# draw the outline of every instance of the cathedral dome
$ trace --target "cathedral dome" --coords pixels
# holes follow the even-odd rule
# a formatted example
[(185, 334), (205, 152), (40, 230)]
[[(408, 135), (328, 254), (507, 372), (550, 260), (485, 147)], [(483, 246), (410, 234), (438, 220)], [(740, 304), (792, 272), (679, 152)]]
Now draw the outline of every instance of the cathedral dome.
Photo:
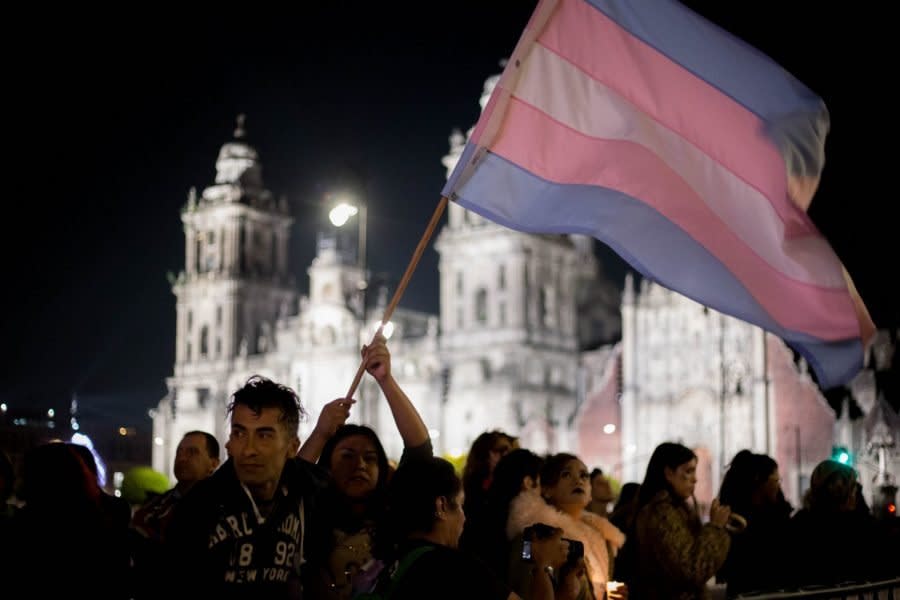
[(245, 188), (262, 188), (262, 183), (258, 152), (246, 142), (245, 115), (238, 115), (233, 140), (226, 142), (221, 148), (216, 163), (216, 184), (238, 184)]

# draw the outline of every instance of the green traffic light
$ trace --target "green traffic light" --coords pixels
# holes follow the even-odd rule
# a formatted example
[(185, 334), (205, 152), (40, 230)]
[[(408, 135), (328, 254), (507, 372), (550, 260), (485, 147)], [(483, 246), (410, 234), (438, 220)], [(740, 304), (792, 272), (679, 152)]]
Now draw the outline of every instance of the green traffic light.
[(844, 446), (832, 446), (831, 460), (844, 465), (852, 465), (853, 461), (853, 457), (849, 450)]

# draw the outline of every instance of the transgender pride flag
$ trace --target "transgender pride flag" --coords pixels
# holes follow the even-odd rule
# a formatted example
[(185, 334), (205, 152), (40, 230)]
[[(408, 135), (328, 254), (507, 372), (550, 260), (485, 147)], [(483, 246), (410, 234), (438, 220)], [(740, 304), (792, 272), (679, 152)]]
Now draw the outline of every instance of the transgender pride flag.
[(848, 382), (862, 367), (864, 342), (875, 330), (840, 261), (805, 213), (815, 192), (823, 165), (828, 113), (821, 99), (764, 55), (673, 0), (544, 0), (538, 5), (445, 188), (444, 195), (463, 206), (505, 226), (526, 232), (590, 234), (610, 246), (644, 275), (703, 304), (772, 331), (805, 356), (824, 388)]

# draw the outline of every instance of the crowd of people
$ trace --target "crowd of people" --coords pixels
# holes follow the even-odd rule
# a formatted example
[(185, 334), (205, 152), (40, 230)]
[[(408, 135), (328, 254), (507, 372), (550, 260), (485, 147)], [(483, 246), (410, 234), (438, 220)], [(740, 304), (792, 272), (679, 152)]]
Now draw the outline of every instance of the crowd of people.
[(25, 458), (17, 511), (10, 508), (12, 470), (6, 464), (0, 474), (4, 505), (0, 529), (0, 562), (28, 597), (56, 597), (74, 592), (101, 598), (158, 598), (168, 594), (222, 598), (322, 598), (327, 600), (436, 598), (558, 600), (704, 598), (711, 582), (725, 583), (729, 597), (761, 591), (884, 579), (900, 575), (897, 540), (867, 512), (853, 468), (825, 460), (813, 472), (803, 506), (795, 510), (783, 497), (777, 463), (771, 457), (745, 450), (735, 455), (707, 514), (701, 516), (694, 498), (698, 457), (685, 445), (664, 442), (654, 450), (642, 482), (626, 482), (617, 493), (605, 473), (567, 452), (542, 456), (520, 446), (516, 437), (500, 430), (486, 431), (473, 442), (461, 477), (449, 461), (434, 456), (426, 425), (393, 376), (386, 341), (380, 337), (361, 350), (366, 370), (379, 384), (405, 446), (397, 465), (389, 459), (375, 430), (348, 422), (354, 400), (339, 398), (325, 405), (310, 436), (302, 445), (297, 432), (304, 409), (292, 389), (257, 375), (231, 395), (226, 461), (220, 464), (219, 440), (205, 431), (190, 431), (180, 440), (174, 461), (175, 487), (134, 509), (101, 489), (91, 455), (73, 444), (53, 443), (34, 448)]

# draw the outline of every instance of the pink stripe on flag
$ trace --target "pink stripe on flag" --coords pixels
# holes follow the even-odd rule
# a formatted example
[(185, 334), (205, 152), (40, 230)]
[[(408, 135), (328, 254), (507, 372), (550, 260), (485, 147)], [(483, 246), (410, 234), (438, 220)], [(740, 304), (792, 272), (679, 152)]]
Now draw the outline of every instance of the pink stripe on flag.
[(710, 209), (755, 252), (770, 265), (789, 277), (805, 283), (843, 289), (845, 285), (842, 269), (826, 240), (816, 233), (787, 239), (784, 222), (764, 195), (677, 134), (646, 115), (618, 94), (544, 47), (535, 46), (521, 68), (515, 97), (562, 124), (589, 137), (634, 142), (653, 152), (684, 180)]
[(598, 81), (611, 88), (654, 119), (692, 143), (766, 196), (786, 224), (786, 236), (814, 233), (816, 229), (806, 215), (795, 210), (788, 196), (784, 160), (779, 151), (766, 136), (760, 119), (739, 104), (631, 34), (586, 2), (573, 0), (561, 0), (552, 20), (538, 38), (539, 43), (572, 63)]
[[(593, 139), (566, 127), (514, 98), (509, 104), (504, 125), (491, 150), (539, 177), (557, 183), (595, 185), (619, 191), (652, 207), (685, 231), (721, 261), (741, 282), (761, 306), (783, 327), (812, 335), (824, 340), (840, 340), (859, 336), (860, 328), (852, 301), (846, 289), (828, 289), (795, 281), (774, 269), (746, 246), (703, 202), (683, 179), (650, 151), (632, 142)], [(573, 156), (579, 157), (578, 161), (569, 160)]]

